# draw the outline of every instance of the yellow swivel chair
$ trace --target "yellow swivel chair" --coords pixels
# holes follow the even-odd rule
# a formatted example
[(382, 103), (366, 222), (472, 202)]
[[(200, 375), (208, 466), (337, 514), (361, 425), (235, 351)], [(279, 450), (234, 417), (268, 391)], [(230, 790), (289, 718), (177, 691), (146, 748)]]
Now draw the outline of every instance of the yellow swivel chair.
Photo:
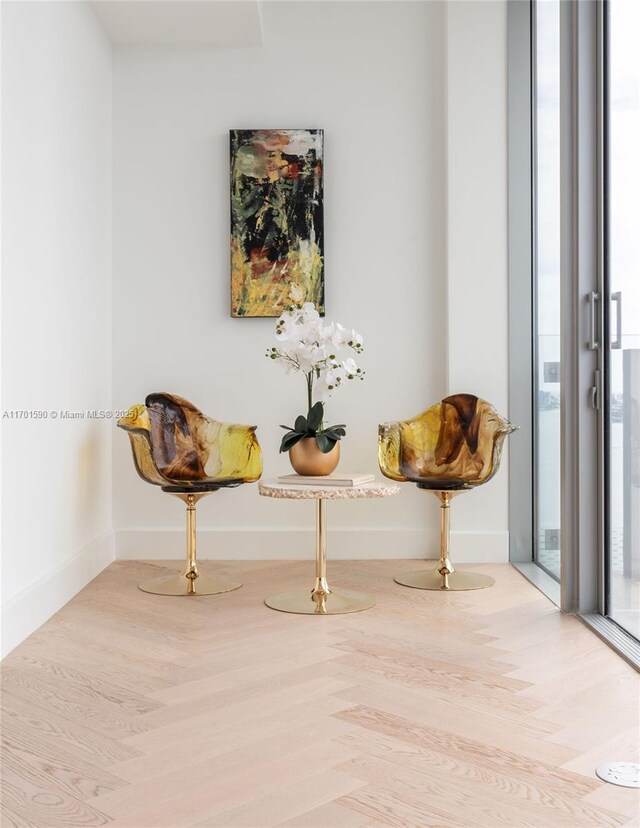
[(378, 452), (380, 469), (385, 476), (395, 481), (416, 483), (418, 487), (432, 492), (440, 500), (440, 557), (436, 569), (403, 573), (394, 579), (397, 583), (414, 588), (434, 590), (470, 590), (491, 586), (495, 580), (484, 574), (454, 570), (450, 560), (450, 504), (453, 496), (485, 483), (493, 477), (499, 468), (502, 447), (505, 437), (518, 428), (499, 415), (491, 404), (471, 394), (457, 394), (444, 399), (413, 419), (379, 425)]
[(208, 418), (186, 399), (166, 393), (153, 393), (146, 397), (145, 405), (134, 405), (117, 424), (129, 434), (136, 470), (145, 481), (161, 487), (163, 491), (179, 497), (186, 505), (187, 527), (187, 563), (180, 574), (159, 577), (139, 584), (139, 588), (146, 592), (165, 595), (210, 595), (238, 589), (243, 584), (199, 572), (196, 557), (196, 504), (203, 497), (222, 488), (229, 488), (258, 480), (262, 472), (262, 453), (255, 434), (256, 427), (224, 423)]

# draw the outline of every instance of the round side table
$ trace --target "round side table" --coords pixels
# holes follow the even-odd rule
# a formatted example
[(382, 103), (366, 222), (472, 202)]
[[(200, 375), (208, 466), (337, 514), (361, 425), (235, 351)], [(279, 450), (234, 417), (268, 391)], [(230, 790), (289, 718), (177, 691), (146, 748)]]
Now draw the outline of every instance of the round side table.
[(370, 608), (375, 605), (375, 600), (369, 596), (358, 592), (345, 590), (335, 591), (328, 586), (326, 574), (326, 500), (343, 500), (386, 497), (399, 494), (400, 488), (394, 484), (373, 482), (356, 486), (325, 486), (272, 482), (259, 482), (259, 494), (266, 497), (300, 500), (316, 499), (316, 573), (315, 584), (311, 590), (299, 590), (281, 593), (265, 598), (265, 605), (278, 611), (301, 614), (339, 614), (355, 612)]

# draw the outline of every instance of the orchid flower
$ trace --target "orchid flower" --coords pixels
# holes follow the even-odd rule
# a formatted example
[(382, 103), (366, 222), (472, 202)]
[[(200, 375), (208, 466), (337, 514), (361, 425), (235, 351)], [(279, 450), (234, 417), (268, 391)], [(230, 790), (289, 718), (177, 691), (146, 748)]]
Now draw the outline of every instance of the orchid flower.
[[(346, 329), (339, 323), (325, 322), (311, 302), (299, 304), (301, 294), (296, 285), (292, 285), (290, 296), (293, 304), (277, 319), (275, 335), (278, 345), (267, 349), (266, 356), (281, 363), (286, 373), (302, 372), (306, 379), (308, 414), (305, 420), (305, 433), (292, 428), (283, 440), (281, 451), (288, 449), (295, 436), (299, 439), (312, 433), (322, 435), (322, 444), (331, 448), (344, 433), (344, 426), (323, 429), (320, 417), (324, 415), (324, 403), (336, 389), (346, 384), (346, 380), (363, 379), (365, 373), (351, 356), (339, 361), (337, 353), (340, 349), (349, 349), (357, 355), (363, 351), (363, 336), (353, 329)], [(318, 422), (318, 427), (308, 431), (308, 424)], [(333, 428), (338, 428), (338, 432), (333, 433)], [(316, 414), (311, 417), (312, 408)]]

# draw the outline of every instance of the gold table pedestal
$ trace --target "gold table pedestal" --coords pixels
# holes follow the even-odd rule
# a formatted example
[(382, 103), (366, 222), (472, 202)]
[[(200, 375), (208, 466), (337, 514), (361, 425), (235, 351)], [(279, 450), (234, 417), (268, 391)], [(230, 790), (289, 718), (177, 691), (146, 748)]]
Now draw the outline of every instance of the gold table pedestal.
[(298, 590), (279, 594), (265, 598), (265, 604), (272, 609), (284, 612), (298, 614), (311, 614), (330, 615), (352, 613), (368, 609), (375, 606), (375, 600), (364, 594), (358, 592), (343, 590), (336, 592), (332, 592), (326, 597), (324, 607), (315, 601), (310, 590)]
[(323, 615), (343, 614), (361, 611), (375, 606), (375, 600), (369, 596), (355, 591), (340, 590), (335, 592), (329, 587), (326, 576), (326, 514), (325, 499), (320, 497), (316, 501), (316, 577), (314, 587), (310, 590), (299, 590), (281, 593), (264, 599), (268, 607), (279, 611), (298, 614)]
[(437, 496), (440, 501), (440, 557), (435, 568), (428, 570), (422, 570), (406, 572), (394, 577), (395, 582), (404, 586), (426, 590), (451, 591), (462, 591), (480, 589), (492, 586), (496, 582), (492, 577), (479, 573), (467, 571), (459, 571), (454, 569), (449, 556), (450, 542), (450, 503), (452, 499), (460, 491), (444, 490), (433, 490), (433, 494)]
[(208, 595), (217, 594), (232, 591), (242, 587), (241, 583), (232, 581), (220, 576), (207, 574), (200, 572), (197, 565), (196, 544), (196, 505), (199, 500), (211, 492), (188, 493), (184, 492), (169, 492), (175, 496), (180, 498), (186, 505), (187, 557), (185, 566), (181, 573), (153, 578), (138, 584), (140, 590), (149, 593), (162, 595), (181, 596)]

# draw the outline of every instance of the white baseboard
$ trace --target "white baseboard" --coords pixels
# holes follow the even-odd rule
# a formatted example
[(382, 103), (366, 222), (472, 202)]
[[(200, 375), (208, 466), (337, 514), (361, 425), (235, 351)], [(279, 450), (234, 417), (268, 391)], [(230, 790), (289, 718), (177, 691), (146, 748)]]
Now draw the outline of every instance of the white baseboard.
[[(203, 529), (198, 531), (198, 557), (203, 560), (308, 560), (314, 555), (314, 529), (228, 528), (224, 529)], [(426, 530), (397, 528), (359, 529), (329, 528), (327, 541), (328, 557), (339, 560), (388, 559), (421, 559), (438, 557), (439, 534), (437, 530)], [(185, 534), (178, 530), (162, 530), (138, 529), (134, 530), (116, 530), (115, 546), (117, 559), (130, 560), (175, 560), (185, 555)], [(452, 532), (451, 540), (452, 558), (453, 562), (482, 563), (508, 562), (509, 535), (505, 532)]]
[(107, 530), (70, 558), (7, 601), (2, 606), (2, 631), (1, 658), (5, 656), (60, 609), (106, 567), (115, 559), (115, 542), (113, 530)]

